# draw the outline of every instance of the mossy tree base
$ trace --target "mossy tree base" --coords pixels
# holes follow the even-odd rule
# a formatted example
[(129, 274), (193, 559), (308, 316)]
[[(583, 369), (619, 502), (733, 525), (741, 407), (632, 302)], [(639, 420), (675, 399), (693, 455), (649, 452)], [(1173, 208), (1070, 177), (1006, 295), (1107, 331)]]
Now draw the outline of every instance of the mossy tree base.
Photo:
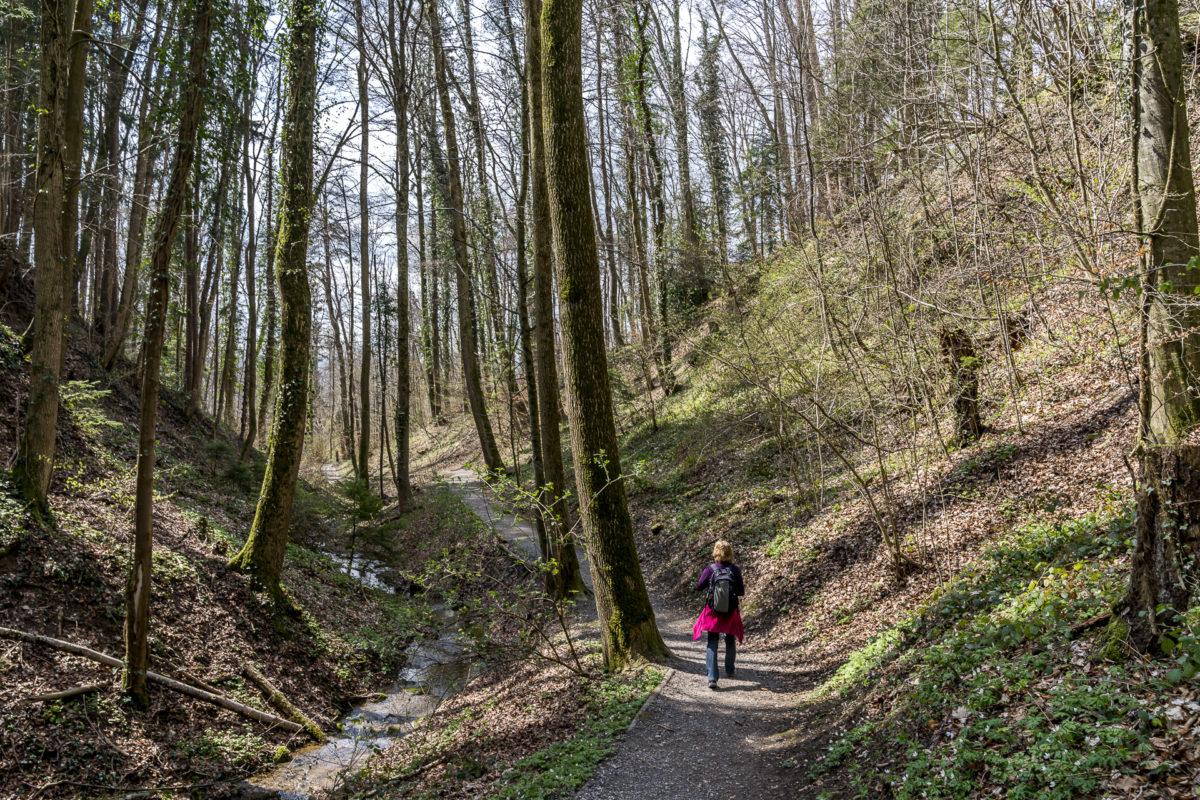
[(1150, 448), (1144, 456), (1142, 483), (1137, 502), (1136, 543), (1132, 558), (1130, 589), (1118, 608), (1109, 632), (1110, 640), (1118, 623), (1127, 628), (1126, 641), (1140, 652), (1157, 652), (1164, 634), (1175, 624), (1178, 616), (1187, 609), (1191, 596), (1191, 587), (1200, 569), (1200, 445)]

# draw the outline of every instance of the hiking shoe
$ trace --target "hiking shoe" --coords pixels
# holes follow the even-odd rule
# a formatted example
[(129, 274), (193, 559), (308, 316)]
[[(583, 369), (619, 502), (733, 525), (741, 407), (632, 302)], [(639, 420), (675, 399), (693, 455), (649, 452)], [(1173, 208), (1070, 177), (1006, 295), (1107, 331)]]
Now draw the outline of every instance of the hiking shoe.
[(736, 670), (732, 669), (726, 671), (727, 678), (734, 678), (735, 676)]
[(709, 681), (708, 686), (711, 690), (715, 690), (719, 687), (717, 681)]

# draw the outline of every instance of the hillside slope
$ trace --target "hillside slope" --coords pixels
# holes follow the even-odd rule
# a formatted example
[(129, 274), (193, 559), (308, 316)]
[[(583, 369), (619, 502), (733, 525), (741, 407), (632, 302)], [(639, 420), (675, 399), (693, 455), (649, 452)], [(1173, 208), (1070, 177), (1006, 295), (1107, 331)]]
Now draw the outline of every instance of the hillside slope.
[[(407, 642), (427, 626), (425, 602), (365, 587), (347, 578), (323, 552), (344, 548), (345, 504), (317, 483), (301, 485), (284, 580), (303, 613), (282, 616), (240, 575), (226, 568), (226, 561), (245, 538), (261, 478), (262, 456), (238, 464), (234, 436), (207, 418), (187, 420), (179, 397), (167, 392), (162, 404), (154, 537), (154, 582), (151, 610), (151, 669), (191, 684), (206, 683), (241, 702), (270, 711), (270, 705), (242, 675), (243, 666), (252, 663), (327, 730), (356, 697), (393, 682)], [(237, 780), (308, 741), (154, 686), (149, 712), (137, 713), (122, 701), (117, 671), (48, 648), (5, 641), (0, 646), (0, 797), (101, 797), (174, 786), (214, 798), (230, 795)], [(15, 500), (7, 472), (0, 470), (0, 625), (68, 640), (120, 658), (123, 653), (124, 584), (130, 558), (138, 407), (132, 366), (106, 377), (83, 339), (75, 331), (68, 360), (50, 519), (39, 525)], [(21, 324), (21, 303), (10, 292), (0, 342), (0, 463), (11, 463), (18, 436), (27, 369), (11, 324)], [(413, 540), (437, 547), (438, 509), (431, 505), (393, 523), (392, 530), (412, 531)], [(103, 690), (62, 701), (29, 702), (27, 698), (96, 682)], [(413, 557), (423, 557), (427, 549), (415, 546)]]
[[(1022, 228), (1044, 199), (1019, 189), (1026, 167), (999, 151), (986, 193), (962, 192), (956, 206), (928, 204), (911, 182), (866, 196), (823, 232), (824, 245), (787, 248), (765, 262), (736, 265), (736, 285), (676, 332), (674, 371), (681, 389), (669, 396), (647, 380), (654, 363), (628, 347), (617, 356), (618, 412), (642, 558), (650, 580), (684, 599), (716, 538), (731, 540), (746, 573), (748, 647), (761, 648), (799, 668), (808, 696), (794, 714), (804, 722), (774, 743), (803, 797), (1009, 797), (1161, 796), (1196, 785), (1200, 751), (1194, 750), (1196, 648), (1191, 627), (1183, 629), (1174, 662), (1139, 663), (1104, 636), (1105, 613), (1125, 589), (1130, 548), (1137, 412), (1135, 300), (1065, 258), (1050, 264), (1045, 255), (1067, 245), (1053, 230), (1033, 239)], [(954, 217), (973, 214), (993, 220), (988, 237), (1010, 241), (1005, 250), (971, 262), (953, 256)], [(977, 379), (982, 434), (974, 441), (956, 436), (957, 362)], [(946, 344), (961, 334), (971, 344), (968, 356), (951, 358)], [(1113, 276), (1131, 255), (1112, 245)]]

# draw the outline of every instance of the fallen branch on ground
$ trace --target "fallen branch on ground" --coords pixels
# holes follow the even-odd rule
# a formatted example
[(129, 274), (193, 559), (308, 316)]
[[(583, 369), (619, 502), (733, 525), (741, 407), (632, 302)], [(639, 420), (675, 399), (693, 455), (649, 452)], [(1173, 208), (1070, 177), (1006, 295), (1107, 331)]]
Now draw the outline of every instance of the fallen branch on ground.
[[(226, 697), (202, 690), (148, 670), (146, 674), (148, 680), (178, 692), (240, 714), (266, 724), (279, 727), (290, 732), (300, 732), (304, 730), (304, 726), (237, 702)], [(111, 667), (124, 668), (123, 662), (116, 658), (80, 645), (36, 634), (0, 627), (0, 637), (48, 647), (81, 656)]]
[(1112, 611), (1107, 611), (1075, 625), (1070, 628), (1069, 637), (1072, 640), (1080, 637), (1083, 633), (1108, 624), (1112, 616)]
[(307, 733), (318, 743), (325, 743), (326, 736), (319, 726), (307, 715), (287, 699), (288, 698), (251, 664), (247, 663), (243, 666), (244, 674), (266, 694), (270, 703), (289, 717), (293, 721), (300, 724)]
[(45, 702), (65, 699), (91, 693), (105, 689), (105, 684), (96, 683), (77, 686), (61, 691), (38, 695), (24, 699), (24, 702), (30, 703), (37, 702)]

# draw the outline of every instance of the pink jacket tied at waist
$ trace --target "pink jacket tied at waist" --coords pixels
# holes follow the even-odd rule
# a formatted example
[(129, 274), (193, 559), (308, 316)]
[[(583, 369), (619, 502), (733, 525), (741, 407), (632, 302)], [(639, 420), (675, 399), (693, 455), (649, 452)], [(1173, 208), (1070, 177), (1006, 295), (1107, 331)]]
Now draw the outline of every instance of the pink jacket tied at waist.
[(735, 635), (740, 644), (743, 640), (744, 634), (743, 623), (740, 615), (740, 611), (736, 609), (732, 613), (718, 614), (706, 605), (694, 625), (694, 640), (699, 640), (704, 632), (714, 632)]

